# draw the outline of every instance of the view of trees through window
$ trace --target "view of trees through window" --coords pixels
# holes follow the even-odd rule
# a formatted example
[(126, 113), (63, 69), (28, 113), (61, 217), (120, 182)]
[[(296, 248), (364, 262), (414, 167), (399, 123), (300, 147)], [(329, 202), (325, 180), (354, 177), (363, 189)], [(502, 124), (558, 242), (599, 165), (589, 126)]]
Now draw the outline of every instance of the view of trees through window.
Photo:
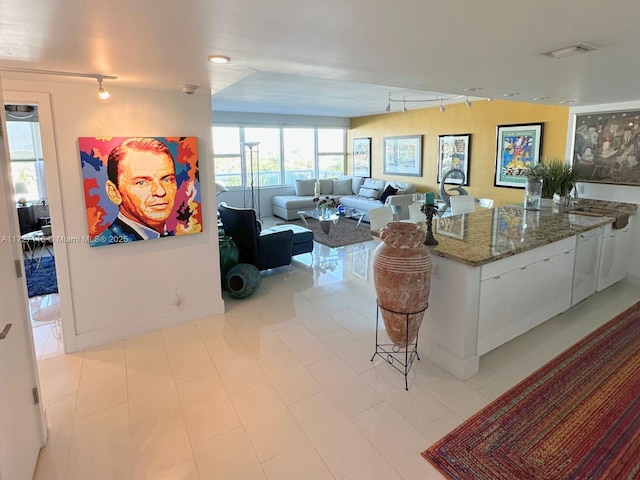
[[(213, 144), (216, 181), (223, 184), (228, 188), (241, 187), (259, 183), (260, 187), (287, 185), (293, 185), (296, 179), (341, 177), (345, 172), (346, 150), (346, 132), (342, 128), (280, 128), (213, 126)], [(248, 144), (257, 143), (253, 150), (253, 163)]]

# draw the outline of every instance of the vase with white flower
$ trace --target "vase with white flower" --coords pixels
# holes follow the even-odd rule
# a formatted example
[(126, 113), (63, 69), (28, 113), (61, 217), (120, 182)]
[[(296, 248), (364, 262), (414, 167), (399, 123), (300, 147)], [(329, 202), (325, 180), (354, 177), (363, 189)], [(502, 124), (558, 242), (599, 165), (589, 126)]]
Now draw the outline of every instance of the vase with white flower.
[(328, 218), (336, 210), (338, 205), (335, 199), (326, 196), (322, 198), (317, 197), (312, 200), (316, 205), (314, 212), (320, 218)]

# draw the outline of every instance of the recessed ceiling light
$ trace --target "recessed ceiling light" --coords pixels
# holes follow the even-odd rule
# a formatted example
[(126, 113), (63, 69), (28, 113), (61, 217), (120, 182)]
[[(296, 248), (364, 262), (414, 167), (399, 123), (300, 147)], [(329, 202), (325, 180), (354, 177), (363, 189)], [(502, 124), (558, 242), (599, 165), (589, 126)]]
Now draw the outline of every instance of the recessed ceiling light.
[(583, 43), (571, 46), (547, 52), (542, 54), (553, 58), (558, 59), (580, 54), (585, 53), (589, 51), (597, 50), (598, 48), (592, 45)]
[(505, 97), (513, 97), (521, 95), (521, 93), (515, 92), (513, 93), (506, 93), (502, 95)]
[(474, 87), (470, 88), (465, 88), (464, 91), (467, 92), (475, 92), (480, 90), (483, 88), (477, 87)]
[(565, 100), (558, 102), (561, 104), (572, 104), (576, 102), (573, 100)]
[(213, 63), (220, 64), (226, 64), (230, 62), (231, 61), (230, 57), (222, 55), (212, 55), (208, 57), (208, 60)]
[(545, 97), (535, 97), (534, 100), (537, 101), (546, 101), (551, 99), (551, 97), (547, 96), (543, 96)]

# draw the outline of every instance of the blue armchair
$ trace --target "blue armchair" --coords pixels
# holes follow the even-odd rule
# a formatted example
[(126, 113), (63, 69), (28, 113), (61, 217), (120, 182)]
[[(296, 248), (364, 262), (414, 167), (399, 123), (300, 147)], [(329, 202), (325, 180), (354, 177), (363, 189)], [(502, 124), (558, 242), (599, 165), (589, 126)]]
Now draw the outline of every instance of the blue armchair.
[(236, 208), (220, 204), (219, 208), (220, 218), (226, 235), (231, 236), (239, 251), (239, 263), (246, 263), (256, 266), (260, 271), (292, 264), (293, 231), (289, 230), (261, 233), (260, 225), (257, 221), (255, 210), (248, 208)]

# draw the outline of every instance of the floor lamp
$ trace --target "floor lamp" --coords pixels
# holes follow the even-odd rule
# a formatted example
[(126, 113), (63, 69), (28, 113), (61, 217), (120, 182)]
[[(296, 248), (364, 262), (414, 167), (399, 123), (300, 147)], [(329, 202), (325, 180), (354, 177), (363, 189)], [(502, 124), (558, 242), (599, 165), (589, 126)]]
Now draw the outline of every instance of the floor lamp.
[(257, 218), (261, 220), (260, 195), (259, 147), (258, 146), (260, 142), (245, 142), (241, 143), (244, 163), (246, 169), (248, 184), (248, 188), (245, 189), (244, 202), (244, 208), (249, 207), (255, 209)]

